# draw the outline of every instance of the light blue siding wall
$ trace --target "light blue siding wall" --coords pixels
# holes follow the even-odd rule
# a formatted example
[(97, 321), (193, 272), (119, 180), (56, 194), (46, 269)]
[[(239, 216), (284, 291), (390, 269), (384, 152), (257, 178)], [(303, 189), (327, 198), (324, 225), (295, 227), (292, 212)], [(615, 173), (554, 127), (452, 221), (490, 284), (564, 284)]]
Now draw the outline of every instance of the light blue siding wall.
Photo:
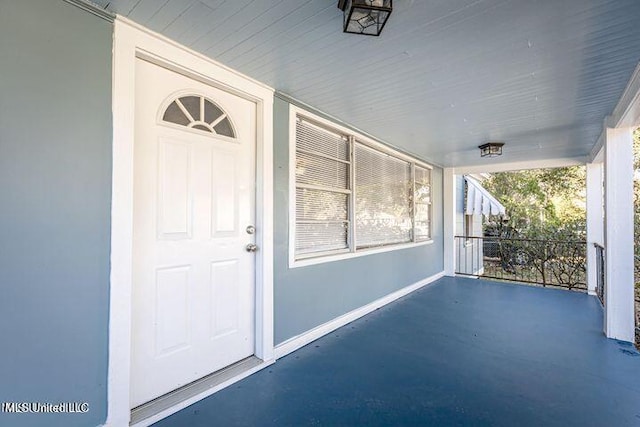
[[(482, 242), (477, 239), (471, 239), (467, 242), (461, 238), (455, 240), (456, 260), (456, 271), (461, 273), (472, 274), (482, 273), (483, 269), (483, 251)], [(456, 175), (456, 224), (455, 236), (463, 236), (465, 233), (465, 188), (466, 184), (463, 175)], [(483, 215), (477, 214), (472, 217), (473, 224), (470, 236), (483, 237)]]
[(275, 291), (275, 344), (280, 343), (393, 292), (443, 270), (442, 171), (438, 168), (433, 169), (433, 244), (315, 265), (290, 269), (288, 265), (289, 159), (289, 103), (276, 97), (274, 108), (274, 177), (275, 193), (274, 197), (275, 259), (274, 269)]
[(455, 175), (455, 183), (456, 205), (456, 228), (455, 232), (456, 236), (460, 236), (464, 234), (464, 220), (465, 222), (464, 213), (464, 194), (465, 188), (464, 179), (462, 175)]
[(106, 401), (111, 178), (111, 62), (112, 25), (61, 0), (1, 0), (0, 5), (0, 332), (3, 341), (0, 356), (0, 402), (89, 402), (89, 412), (84, 414), (0, 414), (0, 426), (95, 426), (105, 421)]

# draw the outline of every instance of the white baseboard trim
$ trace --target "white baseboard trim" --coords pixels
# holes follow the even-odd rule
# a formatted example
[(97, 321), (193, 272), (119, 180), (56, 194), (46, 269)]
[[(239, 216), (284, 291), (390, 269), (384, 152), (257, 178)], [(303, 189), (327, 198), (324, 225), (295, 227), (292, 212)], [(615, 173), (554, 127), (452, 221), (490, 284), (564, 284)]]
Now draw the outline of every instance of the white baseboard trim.
[(273, 364), (276, 360), (272, 360), (268, 361), (264, 361), (259, 365), (247, 370), (232, 378), (188, 399), (180, 402), (152, 416), (131, 425), (131, 427), (146, 427), (167, 417), (221, 390), (257, 372)]
[(329, 333), (357, 319), (378, 309), (441, 278), (445, 275), (444, 271), (436, 274), (392, 293), (370, 303), (345, 314), (290, 339), (276, 346), (274, 350), (276, 359), (283, 357)]

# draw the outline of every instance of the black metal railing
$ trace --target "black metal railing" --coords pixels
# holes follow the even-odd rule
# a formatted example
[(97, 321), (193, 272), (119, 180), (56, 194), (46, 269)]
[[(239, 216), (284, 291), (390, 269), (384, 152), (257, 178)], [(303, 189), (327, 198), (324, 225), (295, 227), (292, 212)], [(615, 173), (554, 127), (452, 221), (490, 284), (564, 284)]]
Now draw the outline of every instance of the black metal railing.
[(558, 287), (586, 291), (586, 241), (570, 241), (514, 238), (455, 236), (456, 264), (456, 274), (473, 276)]
[(604, 247), (594, 242), (596, 253), (596, 293), (603, 307), (605, 303), (604, 294), (605, 296), (605, 252)]

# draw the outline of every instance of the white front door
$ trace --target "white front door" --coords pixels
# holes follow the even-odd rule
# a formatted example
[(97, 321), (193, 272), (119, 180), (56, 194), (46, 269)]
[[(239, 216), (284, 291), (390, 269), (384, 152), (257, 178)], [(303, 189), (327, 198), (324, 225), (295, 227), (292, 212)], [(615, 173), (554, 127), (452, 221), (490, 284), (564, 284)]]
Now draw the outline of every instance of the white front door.
[(256, 104), (242, 98), (137, 58), (135, 118), (132, 319), (131, 407), (135, 407), (254, 354), (255, 344), (255, 253), (247, 251), (247, 245), (255, 244), (255, 233), (246, 227), (255, 225), (255, 174)]

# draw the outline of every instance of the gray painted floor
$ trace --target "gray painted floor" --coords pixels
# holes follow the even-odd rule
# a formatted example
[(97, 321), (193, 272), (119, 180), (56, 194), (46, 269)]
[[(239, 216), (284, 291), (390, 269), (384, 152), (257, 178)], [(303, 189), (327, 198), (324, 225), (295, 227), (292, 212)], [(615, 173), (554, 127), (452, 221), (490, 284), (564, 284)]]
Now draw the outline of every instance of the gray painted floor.
[(281, 359), (274, 365), (156, 424), (163, 427), (210, 426), (397, 426), (410, 425), (433, 426), (640, 426), (640, 354), (630, 345), (606, 339), (602, 333), (602, 311), (596, 298), (584, 294), (461, 278), (444, 278), (439, 281), (344, 327)]

